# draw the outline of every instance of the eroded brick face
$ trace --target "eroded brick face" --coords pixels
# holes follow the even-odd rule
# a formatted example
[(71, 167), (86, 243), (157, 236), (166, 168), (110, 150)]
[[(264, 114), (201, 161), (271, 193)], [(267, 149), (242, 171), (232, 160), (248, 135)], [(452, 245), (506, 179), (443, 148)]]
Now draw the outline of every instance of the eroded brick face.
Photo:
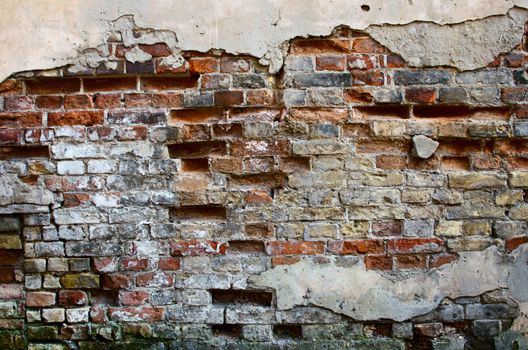
[[(481, 251), (493, 245), (506, 254), (526, 243), (528, 168), (528, 96), (523, 63), (510, 58), (527, 55), (519, 50), (499, 58), (497, 66), (466, 73), (446, 68), (414, 69), (364, 34), (344, 30), (332, 37), (293, 41), (282, 72), (273, 76), (253, 58), (188, 52), (181, 66), (167, 66), (162, 58), (172, 54), (164, 44), (140, 45), (153, 59), (132, 64), (123, 58), (128, 48), (121, 43), (109, 43), (109, 58), (115, 69), (104, 66), (79, 71), (66, 67), (53, 71), (56, 76), (43, 78), (36, 72), (12, 77), (0, 86), (0, 176), (16, 184), (0, 209), (0, 346), (22, 349), (29, 344), (67, 344), (85, 349), (118, 343), (147, 344), (156, 343), (177, 348), (199, 344), (271, 345), (281, 343), (312, 347), (314, 339), (391, 349), (429, 349), (446, 333), (462, 334), (473, 348), (487, 348), (497, 333), (507, 330), (518, 313), (517, 305), (498, 291), (447, 302), (428, 315), (399, 323), (386, 320), (362, 322), (307, 305), (288, 312), (277, 309), (273, 291), (256, 289), (246, 284), (247, 277), (307, 259), (323, 264), (364, 264), (365, 268), (383, 273), (425, 273), (457, 262), (461, 252)], [(436, 152), (426, 160), (412, 154), (414, 135), (424, 135), (439, 142)]]

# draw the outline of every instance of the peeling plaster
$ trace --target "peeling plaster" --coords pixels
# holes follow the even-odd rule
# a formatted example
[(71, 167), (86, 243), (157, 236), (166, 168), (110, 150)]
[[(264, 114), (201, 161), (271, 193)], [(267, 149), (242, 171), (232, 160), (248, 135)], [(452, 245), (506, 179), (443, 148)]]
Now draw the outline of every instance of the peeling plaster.
[[(275, 289), (277, 298), (277, 308), (281, 310), (289, 309), (301, 305), (316, 305), (362, 321), (385, 319), (404, 321), (416, 316), (425, 314), (433, 310), (446, 298), (454, 298), (480, 295), (486, 292), (501, 288), (509, 288), (511, 296), (524, 307), (528, 299), (528, 271), (527, 267), (528, 255), (528, 245), (524, 245), (509, 255), (501, 253), (493, 246), (482, 252), (461, 252), (458, 261), (442, 268), (411, 275), (405, 273), (395, 274), (385, 273), (375, 270), (367, 270), (362, 262), (350, 267), (341, 267), (332, 263), (322, 264), (304, 260), (293, 265), (279, 266), (251, 278), (249, 282), (255, 286)], [(518, 327), (522, 329), (525, 319), (517, 322)]]
[[(372, 33), (379, 41), (417, 66), (428, 65), (450, 65), (464, 69), (472, 69), (486, 65), (497, 52), (507, 51), (519, 41), (523, 33), (519, 26), (520, 17), (527, 14), (516, 10), (507, 14), (513, 7), (528, 7), (528, 0), (489, 1), (485, 0), (418, 1), (396, 0), (381, 3), (371, 0), (312, 0), (308, 1), (272, 0), (236, 0), (156, 1), (142, 0), (132, 1), (73, 0), (66, 2), (51, 0), (5, 0), (0, 3), (0, 20), (3, 24), (0, 34), (1, 47), (0, 82), (14, 72), (58, 67), (76, 61), (79, 52), (100, 47), (112, 32), (112, 20), (127, 15), (133, 15), (139, 27), (163, 29), (155, 35), (166, 35), (161, 40), (177, 40), (178, 49), (204, 51), (217, 48), (233, 54), (242, 53), (262, 58), (261, 62), (269, 64), (273, 73), (282, 65), (284, 43), (297, 36), (329, 35), (336, 26), (343, 25)], [(469, 20), (476, 21), (456, 26), (447, 25)], [(97, 50), (92, 52), (92, 65), (97, 61)], [(502, 30), (509, 34), (503, 38), (495, 40)], [(368, 12), (361, 9), (362, 4), (371, 7)], [(390, 24), (393, 26), (371, 27), (381, 24)], [(133, 36), (124, 39), (133, 41)], [(488, 18), (481, 24), (482, 18)]]

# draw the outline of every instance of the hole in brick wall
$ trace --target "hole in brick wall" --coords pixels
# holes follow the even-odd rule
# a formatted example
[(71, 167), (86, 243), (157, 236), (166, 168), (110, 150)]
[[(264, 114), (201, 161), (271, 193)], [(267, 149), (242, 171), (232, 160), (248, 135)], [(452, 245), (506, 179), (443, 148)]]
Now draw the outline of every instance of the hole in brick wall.
[(242, 137), (242, 125), (240, 124), (218, 124), (213, 126), (213, 134), (215, 138), (237, 138)]
[(274, 325), (273, 328), (273, 333), (275, 337), (284, 338), (301, 338), (302, 336), (302, 327), (299, 325), (285, 324), (281, 324), (283, 325)]
[(187, 172), (207, 172), (209, 168), (208, 158), (201, 158), (199, 159), (186, 159), (181, 161), (181, 165), (182, 171)]
[(262, 188), (280, 188), (284, 187), (285, 179), (286, 177), (284, 173), (278, 173), (260, 174), (241, 176), (232, 175), (229, 181), (230, 185), (237, 186), (248, 186)]
[(0, 283), (11, 283), (16, 282), (16, 270), (21, 270), (22, 268), (24, 253), (22, 249), (21, 232), (22, 227), (20, 218), (13, 216), (0, 216)]
[(211, 328), (213, 332), (214, 336), (224, 336), (236, 338), (240, 337), (242, 333), (242, 326), (237, 324), (221, 324), (219, 325), (212, 325)]
[(229, 241), (229, 247), (228, 252), (234, 254), (243, 253), (247, 254), (256, 253), (264, 253), (265, 249), (263, 241), (249, 240), (251, 241)]
[(365, 324), (364, 326), (367, 333), (378, 336), (390, 337), (391, 336), (392, 328), (392, 324), (388, 323), (373, 323), (369, 324)]
[(167, 145), (170, 158), (197, 158), (206, 157), (210, 155), (222, 155), (226, 154), (227, 149), (225, 141), (206, 141), (202, 142), (192, 142), (180, 144)]
[(398, 105), (385, 105), (381, 106), (374, 106), (356, 107), (355, 110), (360, 117), (365, 118), (409, 118), (410, 111), (408, 106)]
[(229, 290), (213, 289), (210, 290), (212, 297), (213, 303), (222, 304), (245, 304), (265, 306), (271, 306), (272, 304), (273, 296), (271, 292), (260, 291), (256, 290)]
[(198, 206), (186, 206), (171, 208), (170, 212), (170, 216), (172, 220), (225, 220), (227, 216), (227, 210), (225, 207), (214, 205), (200, 205)]
[(26, 83), (27, 94), (50, 94), (71, 93), (80, 91), (80, 80), (75, 78), (70, 79), (60, 78), (46, 78), (48, 79), (27, 80)]
[(224, 119), (224, 109), (220, 108), (193, 108), (195, 109), (190, 109), (172, 110), (170, 114), (170, 118), (172, 122), (176, 123), (197, 124), (215, 122), (219, 121)]
[(91, 292), (91, 300), (92, 304), (97, 305), (108, 305), (117, 306), (118, 304), (119, 297), (118, 296), (118, 290), (94, 290), (92, 291)]
[(365, 4), (363, 5), (361, 5), (361, 9), (366, 12), (370, 11), (370, 6), (369, 6)]
[(421, 106), (413, 106), (413, 113), (416, 118), (439, 118), (458, 119), (456, 118), (465, 119), (483, 119), (504, 120), (508, 120), (510, 116), (510, 109), (502, 107), (494, 108), (471, 108), (467, 106), (435, 105), (437, 106)]
[(115, 91), (116, 90), (137, 90), (137, 82), (135, 77), (128, 77), (124, 78), (103, 78), (83, 79), (83, 87), (85, 92)]
[(9, 147), (0, 147), (0, 160), (20, 158), (49, 158), (49, 146), (11, 146)]

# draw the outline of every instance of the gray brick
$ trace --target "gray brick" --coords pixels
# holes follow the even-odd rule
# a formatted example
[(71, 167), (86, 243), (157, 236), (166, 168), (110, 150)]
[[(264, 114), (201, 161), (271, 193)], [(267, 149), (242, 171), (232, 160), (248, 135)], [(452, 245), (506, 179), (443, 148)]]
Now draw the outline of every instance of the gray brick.
[(447, 84), (451, 78), (451, 74), (449, 72), (445, 71), (426, 70), (408, 71), (403, 70), (401, 71), (396, 71), (394, 74), (394, 83), (397, 85), (420, 85), (443, 84)]
[(351, 85), (351, 78), (350, 73), (298, 73), (293, 76), (293, 86), (298, 88), (309, 87), (345, 87)]

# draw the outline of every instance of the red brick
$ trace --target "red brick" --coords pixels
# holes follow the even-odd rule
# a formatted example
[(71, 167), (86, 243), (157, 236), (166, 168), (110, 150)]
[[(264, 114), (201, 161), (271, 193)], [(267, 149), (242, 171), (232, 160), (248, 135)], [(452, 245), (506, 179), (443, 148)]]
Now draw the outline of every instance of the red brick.
[(190, 77), (141, 77), (141, 90), (147, 91), (162, 90), (173, 90), (186, 89), (193, 88), (198, 86), (198, 80), (197, 76), (192, 76)]
[(325, 70), (332, 71), (344, 71), (346, 68), (346, 56), (316, 56), (316, 69), (321, 71)]
[(236, 141), (232, 142), (230, 150), (232, 156), (249, 156), (253, 157), (262, 156), (287, 155), (289, 152), (289, 142), (286, 140), (277, 140), (273, 141), (257, 140), (253, 140), (251, 141)]
[(138, 286), (151, 287), (171, 287), (174, 281), (172, 275), (164, 272), (148, 272), (146, 273), (138, 274), (136, 277), (136, 283)]
[(225, 254), (228, 246), (228, 244), (215, 241), (205, 241), (192, 240), (188, 241), (174, 241), (170, 243), (171, 253), (172, 256), (189, 256), (210, 255)]
[(129, 319), (138, 320), (146, 322), (154, 322), (163, 320), (164, 310), (163, 308), (155, 307), (127, 307), (117, 308), (111, 307), (113, 308), (109, 308), (108, 313), (110, 318), (117, 321)]
[(128, 306), (139, 306), (148, 303), (149, 297), (149, 293), (145, 291), (120, 291), (119, 296), (119, 301), (121, 305)]
[(435, 238), (414, 238), (410, 239), (400, 238), (402, 239), (389, 240), (387, 243), (387, 250), (392, 253), (402, 254), (433, 253), (438, 252), (443, 250), (444, 244), (442, 240)]
[(380, 86), (384, 85), (385, 81), (385, 77), (383, 71), (379, 71), (367, 70), (369, 71), (360, 70), (354, 69), (356, 70), (351, 70), (352, 80), (352, 85), (363, 85), (376, 86)]
[(242, 138), (243, 135), (242, 130), (242, 125), (237, 123), (233, 124), (217, 124), (213, 125), (212, 130), (213, 128), (213, 134), (214, 138), (222, 138), (220, 139), (229, 138)]
[(522, 139), (511, 139), (509, 140), (499, 140), (495, 141), (494, 146), (494, 154), (502, 156), (528, 156), (528, 140)]
[(246, 104), (254, 106), (266, 106), (271, 105), (275, 103), (275, 96), (273, 90), (261, 89), (246, 90)]
[(293, 42), (290, 47), (290, 52), (294, 54), (321, 54), (342, 53), (346, 53), (350, 52), (351, 42), (350, 40), (336, 39), (309, 39), (307, 40), (297, 40)]
[(394, 55), (388, 55), (386, 56), (387, 66), (389, 68), (399, 68), (406, 67), (406, 63), (400, 56)]
[(26, 306), (31, 307), (42, 307), (51, 306), (55, 305), (55, 293), (49, 292), (27, 292), (26, 295)]
[(188, 142), (189, 141), (206, 141), (210, 139), (210, 127), (207, 125), (185, 125), (180, 129), (181, 133), (180, 134), (182, 141)]
[(519, 236), (521, 237), (516, 237), (507, 239), (505, 242), (505, 246), (506, 250), (510, 252), (514, 250), (518, 247), (524, 244), (528, 243), (528, 236)]
[(15, 97), (5, 97), (4, 100), (4, 109), (7, 111), (24, 111), (31, 110), (35, 107), (31, 98), (27, 96), (17, 96)]
[(67, 109), (89, 109), (93, 108), (93, 105), (91, 96), (87, 95), (67, 95), (64, 99), (64, 108)]
[(375, 68), (379, 68), (381, 66), (380, 61), (380, 57), (372, 55), (362, 54), (355, 54), (347, 56), (347, 68), (350, 70), (371, 70)]
[(243, 91), (215, 91), (214, 93), (214, 97), (215, 105), (220, 106), (230, 106), (243, 104), (244, 100), (244, 96)]
[(436, 90), (433, 88), (409, 88), (405, 90), (405, 100), (409, 102), (420, 103), (434, 103), (436, 99)]
[(473, 155), (482, 151), (482, 143), (477, 140), (462, 140), (441, 140), (440, 144), (438, 148), (437, 153), (442, 155), (465, 156)]
[(96, 94), (94, 97), (94, 103), (96, 108), (107, 109), (116, 108), (120, 108), (122, 103), (121, 102), (121, 95), (119, 94)]
[(161, 258), (158, 262), (158, 269), (163, 270), (179, 270), (180, 268), (180, 259), (178, 258), (174, 258), (170, 257), (172, 258)]
[(248, 237), (252, 238), (265, 239), (274, 237), (274, 229), (273, 225), (264, 223), (257, 223), (255, 224), (246, 224), (245, 228), (245, 232)]
[(116, 262), (114, 258), (112, 257), (96, 257), (98, 258), (93, 258), (93, 268), (95, 272), (109, 272), (117, 268)]
[(138, 46), (142, 51), (147, 53), (154, 57), (163, 57), (171, 55), (172, 53), (168, 46), (164, 43), (157, 43), (155, 44), (148, 45), (144, 44), (139, 44)]
[(384, 245), (382, 240), (370, 239), (366, 239), (364, 240), (358, 240), (336, 241), (329, 242), (327, 249), (329, 253), (343, 255), (371, 254), (380, 254), (384, 253)]
[(441, 168), (445, 170), (469, 170), (469, 158), (467, 157), (444, 157), (441, 161)]
[(501, 169), (502, 163), (502, 157), (498, 156), (495, 156), (487, 154), (477, 154), (472, 157), (473, 161), (473, 167), (477, 170), (496, 170)]
[(291, 173), (309, 171), (310, 169), (310, 158), (306, 157), (285, 157), (279, 159), (279, 170), (280, 170), (286, 173)]
[(7, 79), (2, 82), (0, 82), (0, 96), (6, 96), (17, 95), (22, 94), (23, 89), (22, 84), (22, 82), (15, 79)]
[(212, 170), (216, 172), (225, 173), (236, 174), (240, 174), (242, 171), (242, 167), (243, 163), (241, 158), (218, 158), (216, 157), (212, 159)]
[(454, 254), (445, 253), (441, 254), (437, 254), (431, 255), (429, 262), (429, 267), (432, 268), (436, 268), (446, 264), (448, 264), (458, 259), (458, 255)]
[(392, 270), (393, 265), (392, 258), (391, 256), (379, 255), (367, 255), (369, 256), (365, 256), (365, 261), (364, 259), (365, 267), (368, 269), (381, 270)]
[(13, 266), (21, 264), (23, 260), (24, 255), (22, 250), (0, 249), (0, 265), (9, 265)]
[(81, 193), (66, 193), (62, 196), (64, 197), (64, 201), (63, 206), (66, 207), (74, 207), (79, 206), (86, 203), (90, 201), (90, 196), (89, 194)]
[(271, 241), (266, 243), (266, 253), (269, 255), (307, 255), (324, 254), (324, 242), (304, 241)]
[(101, 277), (102, 287), (108, 289), (125, 289), (129, 287), (132, 281), (130, 276), (125, 274), (117, 273), (114, 273), (110, 274), (105, 274), (101, 275)]
[(99, 92), (104, 91), (127, 90), (137, 90), (137, 83), (135, 77), (124, 77), (122, 78), (87, 78), (83, 80), (83, 86), (85, 92)]
[(302, 257), (296, 256), (273, 256), (271, 259), (272, 267), (278, 266), (281, 265), (291, 265), (296, 263), (300, 261)]
[(269, 205), (273, 203), (273, 200), (269, 193), (265, 191), (259, 190), (252, 190), (248, 192), (244, 195), (244, 199), (247, 205), (252, 206)]
[(21, 130), (17, 129), (0, 129), (0, 145), (13, 144), (17, 144), (20, 142), (21, 138)]
[(53, 126), (83, 125), (89, 126), (96, 125), (102, 125), (104, 121), (104, 116), (103, 111), (72, 111), (68, 112), (52, 112), (48, 114), (48, 126)]
[(222, 108), (213, 107), (211, 108), (194, 108), (186, 109), (172, 110), (170, 115), (172, 123), (180, 123), (195, 124), (216, 122), (225, 119), (225, 112)]
[(90, 309), (90, 318), (92, 322), (97, 323), (102, 323), (106, 322), (106, 310), (103, 306), (95, 305), (97, 306), (92, 306)]
[(77, 306), (86, 305), (88, 302), (88, 296), (85, 291), (67, 290), (60, 290), (59, 293), (59, 305), (70, 306)]
[(370, 38), (355, 38), (352, 44), (352, 50), (353, 52), (362, 53), (386, 53), (387, 51), (384, 47), (372, 39)]
[(405, 269), (425, 269), (426, 267), (427, 260), (425, 255), (400, 255), (402, 256), (397, 256), (395, 257), (396, 261), (396, 269), (400, 270)]
[(35, 104), (37, 109), (58, 109), (62, 107), (63, 103), (63, 97), (61, 96), (45, 95), (41, 96), (37, 96), (35, 100)]
[(247, 59), (240, 58), (234, 57), (228, 57), (226, 58), (221, 58), (220, 63), (220, 71), (223, 72), (231, 73), (244, 72), (248, 72), (250, 68), (250, 61)]
[(147, 259), (143, 259), (133, 258), (121, 257), (120, 260), (121, 269), (129, 271), (138, 271), (145, 270), (147, 269), (149, 265), (149, 260)]
[(376, 157), (376, 167), (382, 169), (397, 170), (401, 170), (406, 169), (407, 165), (407, 158), (408, 157), (404, 156), (381, 155), (381, 156)]
[(291, 121), (295, 122), (316, 123), (341, 123), (345, 122), (348, 118), (348, 110), (345, 108), (324, 108), (302, 107), (297, 108), (290, 108), (288, 118)]
[(26, 89), (28, 94), (55, 94), (74, 93), (80, 91), (80, 80), (76, 78), (44, 78), (46, 79), (28, 80), (26, 82)]
[(350, 103), (369, 103), (373, 101), (373, 97), (370, 91), (364, 88), (348, 88), (343, 90), (345, 102)]
[(169, 74), (167, 73), (173, 74), (186, 73), (188, 69), (188, 65), (185, 61), (179, 66), (170, 66), (164, 63), (164, 59), (159, 58), (155, 60), (156, 72), (158, 74)]
[(210, 57), (202, 57), (198, 58), (191, 58), (189, 62), (190, 68), (191, 73), (195, 73), (200, 74), (217, 72), (219, 69), (219, 67), (217, 59)]
[(0, 128), (21, 128), (42, 126), (42, 113), (38, 112), (18, 112), (16, 113), (0, 113)]
[(0, 283), (8, 283), (15, 282), (15, 272), (13, 268), (14, 267), (0, 267)]

